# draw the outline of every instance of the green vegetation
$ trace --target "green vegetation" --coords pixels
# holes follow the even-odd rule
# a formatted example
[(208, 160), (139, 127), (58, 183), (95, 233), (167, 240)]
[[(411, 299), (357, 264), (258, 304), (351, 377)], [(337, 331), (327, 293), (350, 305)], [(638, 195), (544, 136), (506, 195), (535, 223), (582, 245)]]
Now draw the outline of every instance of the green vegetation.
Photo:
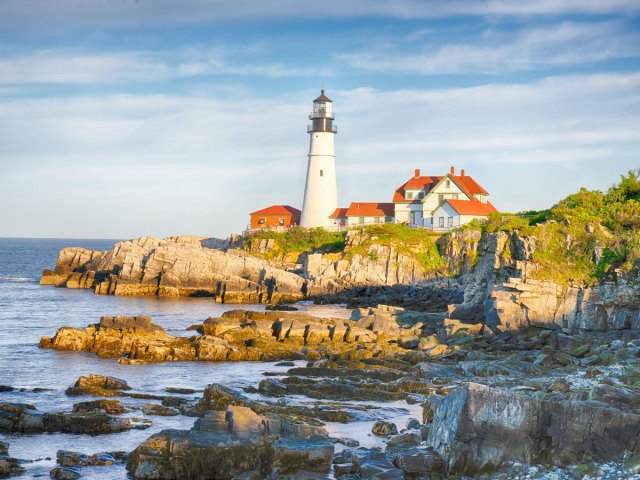
[(249, 248), (249, 242), (258, 239), (273, 239), (278, 251), (285, 254), (318, 251), (325, 253), (336, 252), (344, 250), (346, 232), (329, 232), (321, 228), (307, 229), (300, 227), (292, 227), (284, 232), (264, 231), (257, 232), (253, 234), (245, 239), (245, 248)]
[(536, 278), (567, 284), (592, 283), (601, 279), (615, 268), (626, 274), (640, 271), (640, 170), (631, 171), (605, 193), (596, 190), (592, 191), (583, 188), (577, 193), (570, 195), (548, 210), (526, 212), (518, 214), (495, 213), (485, 223), (473, 222), (464, 228), (480, 229), (487, 232), (518, 231), (521, 236), (536, 236), (537, 246), (533, 259), (540, 267), (535, 274)]
[(427, 272), (435, 272), (444, 268), (446, 263), (438, 250), (436, 240), (441, 236), (429, 230), (411, 228), (403, 224), (389, 223), (380, 224), (361, 227), (362, 233), (366, 234), (365, 239), (360, 245), (350, 248), (346, 253), (351, 256), (355, 254), (367, 255), (373, 260), (377, 260), (377, 253), (367, 251), (372, 244), (393, 247), (397, 253), (413, 258), (418, 261)]

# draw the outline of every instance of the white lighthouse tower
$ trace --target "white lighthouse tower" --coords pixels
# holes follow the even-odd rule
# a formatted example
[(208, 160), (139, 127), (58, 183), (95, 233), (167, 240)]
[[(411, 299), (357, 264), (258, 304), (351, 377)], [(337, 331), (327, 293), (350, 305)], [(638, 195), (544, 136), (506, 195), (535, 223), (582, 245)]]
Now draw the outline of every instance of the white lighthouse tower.
[(326, 227), (332, 225), (329, 217), (338, 207), (335, 164), (334, 137), (338, 130), (333, 124), (334, 115), (332, 108), (332, 100), (325, 96), (323, 89), (321, 95), (313, 101), (313, 110), (309, 117), (312, 123), (307, 128), (310, 138), (310, 144), (306, 182), (300, 225), (305, 228)]

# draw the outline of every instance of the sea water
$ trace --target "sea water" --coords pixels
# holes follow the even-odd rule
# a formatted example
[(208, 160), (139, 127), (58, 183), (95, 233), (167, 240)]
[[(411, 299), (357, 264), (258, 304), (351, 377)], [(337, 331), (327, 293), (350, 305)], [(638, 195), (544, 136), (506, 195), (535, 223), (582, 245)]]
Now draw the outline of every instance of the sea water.
[[(42, 269), (54, 267), (60, 248), (74, 246), (97, 250), (109, 250), (116, 240), (44, 239), (18, 239), (0, 238), (0, 384), (15, 387), (14, 391), (0, 393), (0, 402), (17, 402), (31, 404), (43, 412), (71, 411), (72, 404), (92, 397), (69, 397), (63, 392), (81, 376), (93, 373), (113, 376), (126, 380), (134, 392), (153, 394), (166, 394), (165, 387), (192, 388), (199, 393), (180, 396), (197, 398), (208, 384), (219, 383), (238, 389), (249, 386), (257, 386), (266, 371), (286, 374), (287, 368), (264, 362), (173, 362), (145, 365), (121, 365), (114, 359), (102, 359), (90, 353), (57, 351), (37, 348), (41, 336), (53, 336), (60, 326), (82, 327), (98, 322), (101, 315), (147, 315), (173, 335), (189, 336), (195, 334), (188, 327), (232, 308), (263, 310), (263, 305), (222, 306), (206, 298), (121, 297), (96, 295), (91, 291), (39, 286)], [(196, 419), (180, 415), (175, 417), (144, 416), (140, 410), (128, 415), (153, 420), (152, 428), (97, 436), (66, 434), (0, 434), (0, 440), (10, 443), (10, 456), (29, 461), (23, 465), (28, 471), (22, 478), (49, 478), (49, 472), (56, 464), (56, 450), (63, 449), (89, 454), (121, 450), (130, 451), (152, 434), (168, 428), (190, 429)], [(410, 416), (419, 418), (419, 408), (399, 401), (382, 404), (372, 404), (371, 416), (353, 424), (326, 424), (331, 436), (356, 438), (365, 446), (380, 446), (380, 440), (368, 433), (375, 419), (394, 420), (401, 428)], [(82, 468), (83, 479), (115, 479), (128, 477), (123, 466)], [(348, 318), (350, 311), (341, 306), (331, 305), (319, 306), (304, 302), (297, 306), (317, 316)], [(125, 405), (136, 407), (154, 401), (123, 398)], [(308, 399), (300, 395), (287, 399), (292, 403), (305, 403)]]

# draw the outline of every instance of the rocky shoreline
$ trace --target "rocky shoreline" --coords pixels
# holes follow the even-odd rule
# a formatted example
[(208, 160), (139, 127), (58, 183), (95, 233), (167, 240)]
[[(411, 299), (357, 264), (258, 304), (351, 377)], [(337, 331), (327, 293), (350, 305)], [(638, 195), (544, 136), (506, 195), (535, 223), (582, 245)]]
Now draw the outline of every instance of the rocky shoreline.
[[(4, 432), (66, 432), (104, 434), (148, 426), (122, 417), (129, 409), (127, 398), (147, 398), (144, 414), (196, 416), (191, 430), (167, 430), (154, 434), (127, 455), (126, 468), (134, 478), (273, 478), (404, 479), (427, 478), (541, 478), (550, 479), (601, 478), (640, 478), (640, 332), (632, 330), (575, 334), (533, 326), (514, 332), (492, 332), (482, 324), (469, 324), (428, 313), (381, 305), (354, 310), (350, 320), (316, 318), (303, 313), (231, 311), (191, 327), (198, 335), (174, 338), (146, 317), (103, 317), (99, 323), (80, 330), (62, 327), (53, 338), (44, 337), (40, 347), (91, 352), (129, 364), (183, 360), (253, 360), (291, 362), (286, 374), (270, 375), (242, 391), (211, 383), (200, 397), (183, 396), (179, 390), (164, 396), (133, 394), (125, 381), (98, 375), (83, 377), (67, 389), (67, 395), (83, 395), (71, 412), (39, 412), (27, 405), (0, 404), (0, 430)], [(124, 455), (62, 452), (54, 478), (79, 478), (85, 466), (104, 458), (123, 462)], [(364, 419), (376, 420), (369, 434), (382, 439), (382, 448), (359, 446), (363, 438), (334, 437), (326, 425), (356, 424)], [(402, 425), (379, 417), (376, 406), (391, 402), (422, 406), (422, 414)], [(220, 355), (199, 355), (197, 346), (206, 337)], [(293, 364), (292, 359), (307, 361), (306, 365)]]

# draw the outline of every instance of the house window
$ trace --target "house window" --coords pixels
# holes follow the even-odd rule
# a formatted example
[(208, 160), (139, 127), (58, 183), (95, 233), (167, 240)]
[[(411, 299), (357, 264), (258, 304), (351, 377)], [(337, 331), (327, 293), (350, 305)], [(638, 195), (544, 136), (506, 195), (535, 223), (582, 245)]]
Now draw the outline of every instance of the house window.
[(446, 180), (446, 188), (449, 189), (450, 187), (450, 180)]
[(458, 200), (459, 196), (458, 194), (453, 194), (453, 199)]
[(374, 217), (374, 223), (380, 223), (380, 217)]
[(444, 196), (443, 194), (439, 194), (438, 196), (438, 200), (440, 204), (442, 204), (444, 200)]
[(406, 192), (406, 199), (408, 200), (412, 200), (413, 198), (413, 192)]
[(449, 228), (453, 227), (453, 217), (448, 217), (448, 221), (447, 223)]
[(323, 170), (320, 170), (320, 177), (323, 177)]
[(439, 226), (440, 228), (444, 228), (444, 217), (439, 217)]
[(364, 224), (364, 219), (365, 221), (364, 217), (358, 217), (358, 223), (360, 224)]
[(259, 225), (264, 225), (266, 223), (266, 219), (264, 218), (260, 218), (258, 222)]
[(285, 219), (283, 218), (279, 218), (279, 226), (284, 226), (285, 224)]

